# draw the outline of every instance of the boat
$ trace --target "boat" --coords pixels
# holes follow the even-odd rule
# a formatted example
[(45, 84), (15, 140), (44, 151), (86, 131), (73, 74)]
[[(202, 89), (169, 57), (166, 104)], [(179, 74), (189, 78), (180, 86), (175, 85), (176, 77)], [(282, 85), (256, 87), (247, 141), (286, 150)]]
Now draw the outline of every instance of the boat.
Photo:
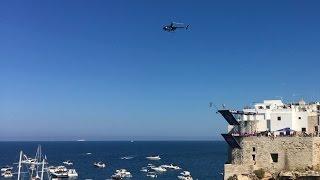
[(97, 164), (95, 161), (94, 165), (95, 167), (100, 168), (105, 168), (106, 167), (105, 163), (101, 162), (97, 162)]
[(68, 172), (68, 176), (69, 178), (78, 177), (78, 174), (75, 169), (69, 169)]
[(159, 155), (157, 156), (150, 156), (146, 157), (146, 159), (151, 160), (160, 160), (161, 159)]
[(86, 155), (91, 155), (93, 153), (87, 152)]
[(190, 172), (188, 171), (184, 171), (180, 173), (182, 175), (178, 176), (178, 179), (183, 180), (193, 180), (193, 179)]
[(116, 173), (111, 176), (112, 179), (119, 180), (127, 178), (131, 178), (132, 176), (130, 172), (125, 169), (119, 169), (121, 170), (116, 170)]
[(176, 170), (180, 170), (181, 168), (179, 166), (172, 164), (168, 165), (161, 165), (161, 167), (168, 169)]
[(13, 177), (13, 175), (11, 171), (12, 170), (10, 170), (3, 172), (1, 175), (5, 178), (9, 178)]
[(146, 176), (149, 177), (153, 178), (157, 178), (157, 174), (154, 172), (148, 172)]
[(125, 156), (120, 158), (123, 160), (129, 160), (135, 158), (132, 156)]
[(148, 172), (148, 171), (147, 167), (142, 167), (140, 171), (143, 172)]
[(154, 167), (156, 166), (152, 164), (148, 164), (147, 167), (150, 168)]
[(63, 164), (70, 166), (74, 164), (69, 160), (66, 161), (64, 161)]
[(9, 171), (13, 170), (13, 167), (7, 165), (1, 168), (1, 172)]
[(47, 171), (50, 173), (54, 173), (52, 172), (56, 171), (57, 168), (54, 166), (49, 166), (48, 168), (47, 166)]
[(160, 166), (158, 167), (152, 167), (151, 169), (157, 172), (165, 172), (168, 170)]
[(66, 167), (62, 166), (57, 166), (59, 167), (55, 167), (57, 168), (50, 173), (50, 174), (52, 178), (68, 178), (68, 171)]

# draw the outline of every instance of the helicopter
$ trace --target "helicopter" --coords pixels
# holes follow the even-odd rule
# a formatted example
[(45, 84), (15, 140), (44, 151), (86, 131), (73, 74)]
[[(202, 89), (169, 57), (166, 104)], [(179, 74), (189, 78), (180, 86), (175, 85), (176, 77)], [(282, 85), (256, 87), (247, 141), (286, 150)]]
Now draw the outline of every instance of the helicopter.
[(189, 25), (186, 25), (185, 27), (184, 23), (180, 23), (172, 22), (171, 23), (170, 25), (167, 25), (163, 27), (163, 30), (169, 32), (174, 32), (176, 29), (181, 28), (185, 28), (187, 30), (189, 27)]

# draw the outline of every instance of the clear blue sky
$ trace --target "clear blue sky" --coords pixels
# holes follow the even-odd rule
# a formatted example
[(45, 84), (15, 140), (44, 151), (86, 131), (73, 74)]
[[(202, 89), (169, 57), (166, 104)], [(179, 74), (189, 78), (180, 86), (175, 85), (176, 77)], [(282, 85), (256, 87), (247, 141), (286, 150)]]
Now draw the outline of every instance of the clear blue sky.
[[(281, 1), (174, 1), (170, 0), (152, 1), (132, 1), (112, 0), (108, 1), (60, 0), (42, 0), (28, 1), (2, 0), (0, 6), (0, 140), (62, 140), (85, 139), (92, 140), (163, 139), (220, 139), (220, 133), (226, 130), (226, 122), (207, 106), (210, 101), (219, 106), (224, 103), (229, 107), (237, 108), (265, 99), (273, 99), (281, 97), (288, 102), (302, 97), (307, 100), (320, 100), (319, 72), (320, 68), (320, 1), (297, 1), (293, 0)], [(173, 21), (184, 22), (190, 24), (190, 30), (172, 33), (162, 32), (162, 26)]]

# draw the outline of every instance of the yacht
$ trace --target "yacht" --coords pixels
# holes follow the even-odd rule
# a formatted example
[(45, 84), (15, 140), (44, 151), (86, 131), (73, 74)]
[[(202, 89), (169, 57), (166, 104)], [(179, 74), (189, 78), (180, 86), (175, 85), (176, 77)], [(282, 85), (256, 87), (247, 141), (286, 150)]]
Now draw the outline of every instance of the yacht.
[(56, 171), (57, 168), (54, 166), (49, 166), (47, 169), (47, 171), (50, 173), (54, 173), (52, 172)]
[(181, 168), (179, 166), (172, 164), (168, 165), (161, 165), (161, 167), (168, 169), (176, 170), (180, 170)]
[(146, 176), (152, 178), (157, 178), (157, 174), (154, 172), (148, 172)]
[(160, 160), (161, 159), (159, 155), (157, 156), (150, 156), (146, 157), (146, 159), (151, 160)]
[(8, 170), (4, 172), (1, 174), (4, 178), (9, 178), (13, 177), (13, 175), (11, 171), (12, 170)]
[(59, 170), (55, 171), (51, 173), (50, 174), (52, 178), (68, 178), (68, 171), (62, 171)]
[(116, 173), (110, 177), (113, 179), (118, 180), (120, 180), (126, 178), (131, 178), (132, 176), (130, 172), (125, 169), (119, 169), (121, 170), (116, 170)]
[(158, 167), (152, 167), (151, 169), (157, 172), (164, 172), (168, 171), (164, 168), (160, 166)]
[(78, 174), (75, 169), (69, 169), (68, 172), (68, 176), (69, 178), (78, 177)]
[(56, 178), (68, 178), (68, 171), (66, 167), (64, 166), (59, 166), (54, 169), (53, 168), (49, 170), (51, 177)]
[(70, 166), (74, 164), (69, 160), (66, 161), (64, 161), (63, 164)]
[(184, 171), (180, 173), (182, 175), (178, 176), (178, 179), (183, 180), (193, 180), (193, 179), (190, 172), (188, 171)]
[(97, 164), (95, 161), (94, 165), (95, 167), (100, 168), (105, 168), (106, 167), (105, 163), (101, 162), (97, 162)]
[(11, 167), (7, 165), (8, 166), (5, 166), (1, 168), (1, 172), (10, 171), (14, 168), (12, 167)]

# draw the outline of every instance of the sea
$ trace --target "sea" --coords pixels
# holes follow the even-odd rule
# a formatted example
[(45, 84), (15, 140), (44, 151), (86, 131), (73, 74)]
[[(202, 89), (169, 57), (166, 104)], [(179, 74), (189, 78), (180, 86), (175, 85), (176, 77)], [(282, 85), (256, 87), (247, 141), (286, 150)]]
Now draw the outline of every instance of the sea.
[[(46, 155), (49, 165), (57, 166), (62, 164), (63, 161), (70, 160), (73, 162), (72, 168), (76, 169), (79, 175), (77, 179), (86, 180), (84, 179), (101, 180), (110, 179), (111, 175), (118, 169), (125, 169), (132, 173), (132, 180), (139, 180), (150, 179), (145, 172), (140, 171), (141, 167), (145, 167), (150, 163), (159, 166), (159, 165), (172, 163), (178, 165), (183, 170), (169, 170), (166, 172), (158, 174), (156, 179), (165, 180), (177, 179), (177, 176), (184, 170), (190, 171), (194, 180), (218, 180), (222, 179), (223, 166), (227, 158), (227, 146), (225, 142), (221, 141), (158, 141), (154, 142), (148, 141), (106, 141), (62, 142), (40, 142), (0, 142), (0, 166), (10, 165), (14, 167), (14, 171), (17, 171), (17, 164), (13, 164), (19, 162), (19, 154), (20, 150), (34, 158), (38, 145), (42, 146), (42, 153)], [(101, 161), (106, 164), (106, 168), (100, 169), (94, 167), (93, 162)], [(151, 161), (145, 158), (152, 155), (159, 155), (162, 160), (155, 161)], [(120, 159), (127, 156), (134, 157), (131, 159)], [(16, 175), (11, 179), (18, 179)], [(26, 176), (22, 179), (28, 179)]]

